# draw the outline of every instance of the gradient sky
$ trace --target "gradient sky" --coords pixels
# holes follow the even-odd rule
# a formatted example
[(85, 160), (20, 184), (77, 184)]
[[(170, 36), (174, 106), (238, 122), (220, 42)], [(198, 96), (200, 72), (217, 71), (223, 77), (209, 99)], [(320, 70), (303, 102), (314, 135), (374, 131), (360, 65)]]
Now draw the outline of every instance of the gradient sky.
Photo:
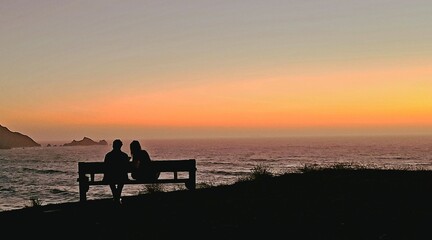
[(75, 1), (45, 0), (1, 0), (0, 8), (0, 125), (30, 136), (36, 140), (73, 140), (87, 136), (95, 140), (112, 138), (133, 139), (168, 137), (213, 137), (280, 136), (326, 134), (392, 134), (409, 133), (432, 134), (432, 1), (428, 0), (231, 0), (127, 1), (101, 0)]

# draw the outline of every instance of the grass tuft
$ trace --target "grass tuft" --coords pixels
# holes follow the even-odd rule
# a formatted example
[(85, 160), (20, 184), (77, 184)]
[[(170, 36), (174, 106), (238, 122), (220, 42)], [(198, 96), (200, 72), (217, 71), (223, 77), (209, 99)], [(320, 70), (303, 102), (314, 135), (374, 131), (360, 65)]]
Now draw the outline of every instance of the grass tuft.
[(37, 197), (31, 197), (30, 199), (31, 205), (28, 207), (38, 207), (42, 206), (42, 201)]
[(151, 184), (145, 185), (143, 193), (147, 193), (151, 194), (160, 192), (164, 192), (165, 190), (163, 185), (161, 184), (160, 184), (154, 183), (156, 184)]
[(216, 185), (210, 182), (202, 182), (197, 184), (197, 188), (200, 189), (210, 188)]

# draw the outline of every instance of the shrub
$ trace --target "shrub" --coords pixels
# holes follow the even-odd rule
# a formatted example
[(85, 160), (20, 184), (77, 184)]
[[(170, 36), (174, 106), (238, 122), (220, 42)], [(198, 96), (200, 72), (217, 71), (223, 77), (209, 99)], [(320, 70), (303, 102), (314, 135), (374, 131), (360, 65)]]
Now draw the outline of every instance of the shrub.
[(373, 167), (369, 167), (365, 165), (361, 165), (356, 163), (348, 162), (338, 162), (340, 163), (335, 163), (331, 165), (308, 164), (306, 164), (301, 168), (298, 170), (302, 173), (305, 173), (317, 171), (339, 170), (358, 170), (373, 169)]
[(262, 165), (255, 165), (251, 170), (250, 174), (244, 178), (239, 180), (240, 181), (254, 181), (267, 179), (273, 177), (274, 175), (266, 166)]

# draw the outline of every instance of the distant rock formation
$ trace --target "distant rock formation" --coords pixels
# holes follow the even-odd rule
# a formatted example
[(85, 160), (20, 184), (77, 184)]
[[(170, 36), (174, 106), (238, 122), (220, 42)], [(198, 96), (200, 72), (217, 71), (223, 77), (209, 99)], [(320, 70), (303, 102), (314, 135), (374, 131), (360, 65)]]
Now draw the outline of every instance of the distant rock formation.
[(94, 141), (91, 139), (87, 137), (82, 138), (84, 139), (78, 141), (74, 140), (72, 142), (63, 144), (63, 146), (83, 146), (100, 145), (107, 145), (107, 142), (105, 140), (101, 140), (98, 142)]
[(41, 146), (41, 145), (28, 136), (22, 134), (18, 132), (13, 132), (11, 131), (7, 128), (0, 125), (0, 149), (6, 149), (22, 147), (36, 147)]

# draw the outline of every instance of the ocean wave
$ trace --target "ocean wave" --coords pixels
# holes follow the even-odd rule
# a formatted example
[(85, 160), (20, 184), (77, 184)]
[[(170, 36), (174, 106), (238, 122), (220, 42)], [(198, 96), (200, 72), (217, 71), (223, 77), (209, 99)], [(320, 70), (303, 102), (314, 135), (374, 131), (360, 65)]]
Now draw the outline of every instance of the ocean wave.
[(55, 188), (51, 189), (50, 188), (50, 193), (57, 194), (62, 194), (66, 195), (71, 194), (71, 192), (67, 190), (63, 189)]
[[(204, 163), (203, 164), (207, 166), (208, 165), (232, 165), (233, 163), (234, 162), (230, 162), (214, 161), (207, 161)], [(197, 163), (200, 164), (202, 163)]]
[(377, 158), (377, 159), (390, 160), (411, 160), (416, 159), (411, 157), (394, 156), (380, 156), (378, 157)]
[(40, 174), (62, 174), (67, 173), (69, 172), (59, 170), (51, 169), (42, 169), (26, 168), (22, 168), (22, 170)]
[(201, 171), (202, 174), (208, 173), (209, 174), (223, 175), (228, 176), (235, 176), (244, 175), (250, 173), (250, 170), (239, 171), (239, 170), (234, 171), (224, 170), (207, 170), (205, 171)]
[(11, 193), (15, 192), (15, 188), (10, 186), (11, 187), (0, 187), (0, 192), (7, 193)]

